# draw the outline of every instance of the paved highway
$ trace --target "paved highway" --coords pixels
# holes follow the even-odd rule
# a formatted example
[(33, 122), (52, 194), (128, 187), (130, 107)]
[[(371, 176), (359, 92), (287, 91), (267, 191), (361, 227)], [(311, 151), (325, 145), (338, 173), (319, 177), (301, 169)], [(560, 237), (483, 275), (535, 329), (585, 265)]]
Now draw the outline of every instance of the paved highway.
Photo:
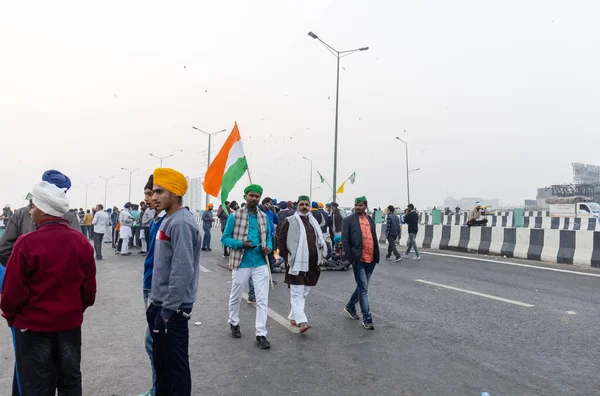
[[(423, 261), (381, 262), (375, 270), (369, 291), (376, 331), (368, 331), (344, 315), (343, 308), (355, 285), (352, 272), (324, 272), (307, 303), (307, 312), (312, 328), (304, 337), (291, 331), (285, 319), (289, 311), (288, 290), (280, 273), (273, 276), (280, 282), (270, 296), (269, 339), (273, 345), (270, 351), (259, 350), (254, 344), (254, 306), (242, 304), (242, 339), (233, 339), (228, 336), (227, 304), (230, 287), (230, 272), (216, 265), (225, 261), (216, 250), (201, 256), (202, 272), (198, 299), (190, 325), (190, 354), (195, 395), (478, 395), (484, 391), (496, 395), (577, 395), (600, 394), (598, 329), (600, 325), (600, 272), (560, 272), (568, 266), (531, 267), (468, 259), (453, 255), (423, 254)], [(143, 344), (145, 320), (141, 288), (142, 258), (138, 256), (122, 257), (105, 254), (105, 260), (98, 263), (98, 298), (95, 306), (86, 313), (83, 337), (84, 395), (136, 395), (150, 388), (150, 372)], [(9, 395), (13, 360), (9, 329), (3, 326), (0, 330), (0, 394)]]

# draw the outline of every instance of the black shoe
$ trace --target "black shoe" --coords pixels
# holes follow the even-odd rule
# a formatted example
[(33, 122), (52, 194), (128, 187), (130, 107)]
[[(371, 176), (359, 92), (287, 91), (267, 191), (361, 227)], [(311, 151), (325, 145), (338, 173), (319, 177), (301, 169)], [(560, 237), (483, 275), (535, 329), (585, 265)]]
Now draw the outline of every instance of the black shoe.
[(227, 254), (223, 254), (222, 257), (229, 257), (229, 256), (228, 252)]
[(358, 320), (359, 318), (355, 310), (350, 310), (346, 307), (345, 306), (344, 311), (350, 318), (354, 320)]
[(251, 304), (256, 304), (256, 300), (255, 296), (249, 296), (247, 300), (248, 303)]
[(230, 325), (230, 329), (231, 337), (236, 338), (241, 338), (241, 333), (240, 326), (239, 324), (235, 326), (231, 324)]
[(372, 320), (364, 320), (362, 324), (364, 328), (370, 330), (374, 330), (375, 328), (373, 324)]
[(201, 251), (206, 251), (206, 248), (202, 248)]
[(102, 257), (96, 257), (96, 261), (100, 260), (104, 260), (103, 259)]
[(210, 248), (208, 248), (205, 250), (210, 252), (213, 250)]
[(257, 344), (260, 349), (269, 349), (271, 345), (270, 344), (270, 343), (266, 338), (265, 336), (256, 336), (256, 340)]

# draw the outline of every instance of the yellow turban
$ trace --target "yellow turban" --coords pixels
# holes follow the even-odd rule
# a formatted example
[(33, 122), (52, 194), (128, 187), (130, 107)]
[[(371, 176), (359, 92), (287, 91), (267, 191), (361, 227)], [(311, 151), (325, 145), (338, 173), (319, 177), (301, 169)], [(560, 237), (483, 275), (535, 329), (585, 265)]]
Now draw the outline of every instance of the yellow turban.
[(173, 169), (169, 168), (156, 168), (153, 173), (154, 183), (161, 186), (167, 190), (178, 196), (184, 196), (187, 191), (188, 187), (187, 180), (183, 174)]

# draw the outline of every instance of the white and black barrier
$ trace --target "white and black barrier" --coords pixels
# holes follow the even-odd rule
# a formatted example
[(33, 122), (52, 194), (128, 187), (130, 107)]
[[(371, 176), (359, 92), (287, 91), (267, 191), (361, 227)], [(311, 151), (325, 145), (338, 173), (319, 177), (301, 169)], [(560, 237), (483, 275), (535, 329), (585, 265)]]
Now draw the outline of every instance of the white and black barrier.
[[(493, 254), (523, 259), (591, 267), (600, 267), (600, 231), (519, 228), (481, 227), (451, 226), (445, 225), (425, 225), (420, 228), (416, 238), (418, 247), (445, 250), (449, 250), (487, 254)], [(408, 235), (407, 225), (404, 224), (399, 244), (406, 247)]]

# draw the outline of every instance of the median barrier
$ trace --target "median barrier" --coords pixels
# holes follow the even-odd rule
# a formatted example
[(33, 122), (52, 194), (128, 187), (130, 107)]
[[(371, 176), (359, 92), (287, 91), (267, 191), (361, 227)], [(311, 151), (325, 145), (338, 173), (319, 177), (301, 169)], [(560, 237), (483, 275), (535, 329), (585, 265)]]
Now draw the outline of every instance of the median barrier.
[[(523, 228), (474, 227), (447, 225), (428, 225), (420, 228), (416, 239), (418, 248), (426, 248), (501, 255), (505, 257), (509, 257), (553, 263), (572, 264), (589, 267), (600, 267), (600, 231)], [(399, 242), (401, 246), (406, 246), (408, 233), (407, 226), (403, 225), (402, 236)]]

